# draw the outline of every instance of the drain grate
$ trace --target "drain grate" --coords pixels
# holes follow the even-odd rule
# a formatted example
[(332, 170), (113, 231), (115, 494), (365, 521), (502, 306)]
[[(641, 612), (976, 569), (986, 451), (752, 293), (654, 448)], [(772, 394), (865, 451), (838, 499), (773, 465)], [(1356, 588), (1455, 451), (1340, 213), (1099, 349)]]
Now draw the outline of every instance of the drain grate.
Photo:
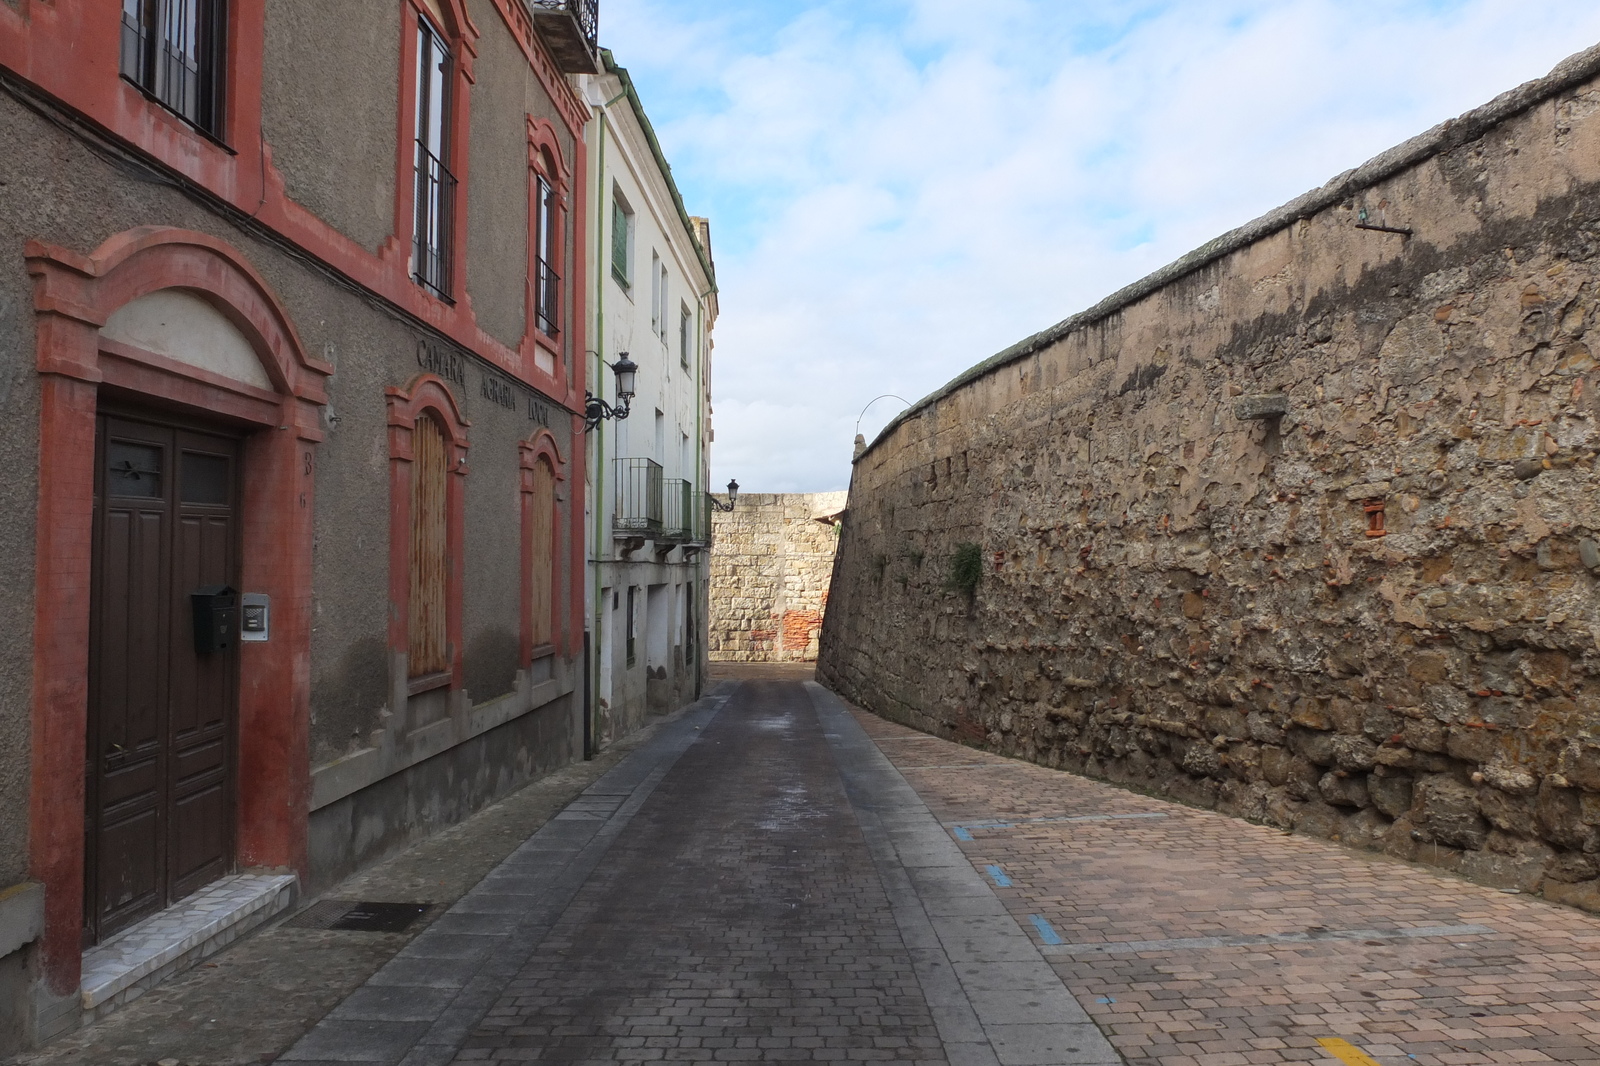
[(324, 900), (312, 906), (286, 923), (288, 927), (316, 929), (383, 932), (403, 932), (434, 905), (428, 903), (399, 903), (343, 900)]

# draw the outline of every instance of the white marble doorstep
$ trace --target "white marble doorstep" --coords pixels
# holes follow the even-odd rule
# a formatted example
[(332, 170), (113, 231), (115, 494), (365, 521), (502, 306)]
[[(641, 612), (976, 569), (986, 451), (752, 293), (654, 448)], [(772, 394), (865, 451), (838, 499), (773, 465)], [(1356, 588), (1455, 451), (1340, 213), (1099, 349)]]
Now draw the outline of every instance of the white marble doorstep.
[(293, 874), (239, 874), (219, 880), (84, 953), (82, 964), (81, 995), (83, 1008), (92, 1010), (131, 985), (254, 914), (281, 901), (283, 907), (290, 901), (284, 890), (297, 881)]

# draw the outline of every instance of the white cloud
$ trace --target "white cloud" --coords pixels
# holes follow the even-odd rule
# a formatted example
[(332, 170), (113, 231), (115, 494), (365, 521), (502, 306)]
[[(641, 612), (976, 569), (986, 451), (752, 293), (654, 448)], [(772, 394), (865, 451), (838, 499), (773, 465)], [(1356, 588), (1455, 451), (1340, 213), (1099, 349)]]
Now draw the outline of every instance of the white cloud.
[[(987, 356), (1417, 132), (1544, 72), (1569, 53), (1600, 39), (1600, 10), (1580, 0), (1470, 0), (1400, 3), (1377, 0), (1211, 0), (1149, 4), (1125, 0), (922, 0), (812, 4), (607, 0), (602, 36), (636, 78), (691, 211), (711, 216), (723, 312), (716, 331), (714, 481), (735, 475), (747, 491), (817, 491), (846, 485), (854, 423), (863, 404), (884, 391), (916, 399)], [(896, 411), (884, 401), (861, 422), (869, 439)]]

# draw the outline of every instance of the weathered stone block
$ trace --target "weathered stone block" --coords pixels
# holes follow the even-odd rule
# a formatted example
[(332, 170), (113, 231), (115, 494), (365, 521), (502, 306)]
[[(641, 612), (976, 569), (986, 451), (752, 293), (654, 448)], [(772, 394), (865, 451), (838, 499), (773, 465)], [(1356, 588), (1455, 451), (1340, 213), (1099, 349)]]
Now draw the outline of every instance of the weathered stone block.
[(1478, 806), (1486, 819), (1498, 829), (1521, 836), (1534, 836), (1538, 831), (1534, 801), (1531, 797), (1510, 795), (1496, 788), (1480, 787), (1477, 793)]
[(1554, 856), (1553, 849), (1527, 841), (1529, 846), (1501, 851), (1471, 851), (1464, 855), (1458, 868), (1462, 875), (1497, 888), (1513, 888), (1527, 892), (1533, 892), (1543, 879), (1546, 867)]
[(1374, 807), (1393, 818), (1398, 818), (1411, 809), (1413, 800), (1413, 783), (1409, 774), (1390, 771), (1382, 774), (1376, 772), (1368, 776), (1366, 785)]
[(1333, 736), (1331, 745), (1334, 764), (1343, 770), (1352, 771), (1364, 771), (1372, 768), (1376, 760), (1377, 745), (1365, 737), (1341, 734)]
[(1291, 749), (1313, 764), (1324, 767), (1334, 765), (1334, 737), (1330, 734), (1303, 728), (1293, 728), (1288, 731), (1288, 744)]
[(1557, 855), (1546, 868), (1545, 875), (1548, 881), (1568, 883), (1576, 883), (1600, 877), (1600, 863), (1595, 856), (1573, 852), (1564, 852)]
[(1420, 780), (1415, 788), (1413, 817), (1419, 831), (1426, 840), (1458, 848), (1475, 850), (1482, 848), (1487, 839), (1489, 827), (1478, 811), (1475, 790), (1446, 775), (1430, 775)]
[(1350, 775), (1342, 772), (1330, 771), (1319, 779), (1318, 790), (1323, 799), (1328, 803), (1336, 806), (1360, 808), (1369, 806), (1371, 801), (1366, 787), (1364, 776)]
[(1543, 885), (1542, 893), (1545, 898), (1555, 902), (1577, 907), (1592, 912), (1600, 912), (1600, 880), (1589, 880), (1572, 883), (1566, 883), (1548, 878)]

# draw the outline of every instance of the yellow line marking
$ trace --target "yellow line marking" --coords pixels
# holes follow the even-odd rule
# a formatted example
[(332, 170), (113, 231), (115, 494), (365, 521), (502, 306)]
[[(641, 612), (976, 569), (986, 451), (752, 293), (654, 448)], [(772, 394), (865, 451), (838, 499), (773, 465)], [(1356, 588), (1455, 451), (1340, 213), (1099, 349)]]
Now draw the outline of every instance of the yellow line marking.
[(1333, 1056), (1348, 1066), (1382, 1066), (1377, 1061), (1350, 1043), (1340, 1038), (1322, 1038), (1317, 1042)]

